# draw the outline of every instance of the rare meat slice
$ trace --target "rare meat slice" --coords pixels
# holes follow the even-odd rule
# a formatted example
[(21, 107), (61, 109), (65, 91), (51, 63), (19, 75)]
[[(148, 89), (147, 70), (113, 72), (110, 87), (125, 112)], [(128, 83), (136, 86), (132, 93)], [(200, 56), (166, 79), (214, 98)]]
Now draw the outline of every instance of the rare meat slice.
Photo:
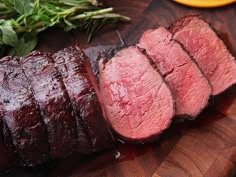
[(222, 41), (217, 35), (207, 22), (197, 16), (189, 16), (176, 20), (170, 29), (174, 34), (174, 38), (183, 44), (184, 46), (189, 52), (193, 57), (209, 80), (212, 85), (213, 89), (213, 95), (216, 95), (222, 92), (226, 89), (232, 85), (236, 83), (236, 60), (232, 55), (227, 49), (225, 45)]
[(123, 137), (134, 140), (149, 138), (153, 135), (158, 134), (168, 127), (174, 114), (174, 101), (170, 91), (162, 77), (153, 67), (145, 55), (140, 52), (138, 48), (134, 47), (129, 47), (118, 52), (111, 60), (104, 64), (104, 62), (100, 62), (100, 89), (102, 96), (104, 109), (108, 120), (115, 131)]
[(11, 138), (9, 130), (3, 121), (2, 116), (2, 111), (0, 111), (0, 146), (0, 173), (10, 169), (11, 168), (13, 168), (16, 164), (17, 166), (17, 158), (13, 147)]
[(10, 57), (6, 57), (0, 60), (0, 81), (1, 79), (0, 87), (1, 93), (0, 95), (1, 101), (0, 101), (3, 119), (10, 131), (13, 143), (16, 151), (23, 162), (23, 164), (29, 166), (38, 164), (44, 162), (48, 159), (48, 152), (49, 152), (46, 133), (45, 129), (41, 121), (40, 112), (36, 104), (30, 87), (27, 81), (26, 77), (23, 73), (21, 68), (16, 58)]
[(47, 129), (48, 136), (48, 140), (50, 145), (50, 154), (52, 158), (64, 157), (70, 154), (76, 150), (77, 143), (76, 124), (75, 120), (73, 116), (72, 106), (67, 93), (60, 74), (57, 69), (51, 61), (51, 55), (47, 54), (42, 54), (38, 52), (34, 52), (25, 57), (21, 60), (24, 71), (31, 85), (33, 90), (34, 96), (41, 110), (41, 114), (43, 118), (44, 123)]
[(109, 146), (111, 146), (112, 138), (110, 133), (106, 122), (103, 117), (101, 109), (100, 104), (97, 97), (95, 88), (96, 88), (95, 80), (88, 61), (84, 53), (80, 48), (76, 46), (77, 47), (70, 47), (56, 53), (53, 57), (56, 65), (59, 69), (62, 74), (65, 85), (71, 99), (73, 107), (76, 112), (77, 120), (77, 126), (82, 124), (87, 136), (87, 140), (80, 137), (80, 131), (78, 132), (79, 138), (79, 146), (78, 150), (80, 150), (82, 146), (86, 147), (88, 140), (90, 144), (90, 148), (85, 149), (85, 151), (95, 151), (103, 149)]
[(164, 77), (172, 92), (176, 102), (176, 116), (188, 116), (195, 117), (207, 104), (210, 96), (212, 92), (212, 89), (208, 81), (196, 64), (185, 51), (178, 42), (172, 39), (172, 34), (164, 28), (160, 26), (160, 28), (144, 32), (139, 42), (138, 46), (145, 49), (148, 54), (152, 59), (157, 66), (161, 73)]

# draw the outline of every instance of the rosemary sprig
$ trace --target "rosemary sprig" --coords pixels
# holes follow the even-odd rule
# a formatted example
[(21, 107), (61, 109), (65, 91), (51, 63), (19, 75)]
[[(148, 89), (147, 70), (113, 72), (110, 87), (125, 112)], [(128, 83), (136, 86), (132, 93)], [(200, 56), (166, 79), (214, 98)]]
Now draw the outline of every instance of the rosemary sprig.
[(88, 41), (90, 41), (95, 32), (102, 28), (103, 26), (108, 25), (114, 23), (118, 21), (130, 21), (129, 17), (123, 16), (114, 12), (113, 8), (105, 8), (101, 6), (101, 3), (96, 0), (2, 0), (0, 3), (0, 53), (5, 54), (6, 53), (13, 55), (23, 55), (29, 52), (35, 48), (37, 44), (37, 34), (52, 26), (57, 26), (62, 28), (66, 31), (74, 29), (78, 29), (87, 31), (88, 35)]

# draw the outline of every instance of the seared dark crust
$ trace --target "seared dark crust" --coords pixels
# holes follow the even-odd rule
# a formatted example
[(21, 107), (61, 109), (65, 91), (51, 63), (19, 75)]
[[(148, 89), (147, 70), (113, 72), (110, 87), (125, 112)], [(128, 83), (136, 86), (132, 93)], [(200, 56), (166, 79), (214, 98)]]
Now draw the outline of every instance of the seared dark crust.
[(59, 158), (67, 156), (72, 153), (76, 150), (77, 142), (76, 125), (71, 104), (60, 74), (57, 69), (51, 61), (51, 55), (47, 54), (42, 54), (38, 52), (34, 52), (21, 59), (21, 63), (28, 80), (32, 87), (34, 94), (36, 100), (40, 108), (44, 123), (47, 129), (48, 137), (48, 141), (50, 145), (50, 154), (51, 158)]
[(122, 43), (118, 45), (114, 45), (100, 46), (90, 47), (84, 50), (84, 51), (86, 55), (89, 59), (91, 66), (93, 72), (95, 76), (97, 81), (98, 81), (99, 75), (99, 71), (98, 66), (99, 60), (103, 58), (108, 60), (112, 58), (118, 51), (126, 47), (125, 46), (125, 45), (122, 41)]
[[(206, 20), (204, 20), (204, 19), (199, 16), (201, 15), (196, 14), (194, 15), (192, 15), (184, 16), (175, 20), (167, 29), (173, 34), (177, 32), (182, 29), (183, 21), (185, 19), (193, 17), (197, 17), (205, 21), (206, 22)], [(184, 23), (186, 24), (187, 25), (190, 23), (191, 19), (190, 19)]]
[(77, 129), (78, 143), (77, 151), (83, 153), (88, 153), (92, 151), (92, 145), (90, 140), (90, 136), (88, 134), (88, 126), (81, 116), (80, 115), (80, 103), (79, 99), (86, 93), (88, 89), (90, 89), (88, 82), (83, 74), (85, 72), (83, 67), (77, 67), (76, 65), (72, 67), (68, 66), (67, 60), (70, 60), (71, 57), (74, 57), (72, 49), (71, 52), (68, 48), (63, 50), (58, 52), (53, 55), (53, 60), (58, 69), (61, 74), (66, 88), (71, 101), (74, 112), (74, 116), (76, 120)]
[(116, 141), (118, 142), (132, 144), (143, 144), (152, 143), (156, 141), (160, 138), (160, 135), (165, 131), (158, 133), (154, 134), (147, 138), (135, 139), (130, 138), (123, 136), (117, 132), (113, 130), (112, 133), (113, 134)]
[[(63, 76), (66, 87), (72, 101), (74, 109), (76, 110), (80, 117), (78, 120), (78, 124), (81, 121), (85, 129), (92, 149), (90, 150), (95, 151), (100, 150), (110, 146), (113, 140), (112, 138), (106, 122), (103, 117), (100, 105), (94, 88), (92, 84), (89, 75), (93, 73), (87, 70), (91, 70), (87, 57), (84, 53), (80, 48), (76, 46), (77, 47), (70, 47), (56, 53), (53, 58), (56, 64), (61, 72)], [(72, 78), (74, 79), (74, 84), (69, 80)]]
[(1, 76), (2, 80), (0, 88), (1, 90), (1, 101), (3, 108), (4, 114), (3, 119), (10, 131), (12, 139), (15, 149), (19, 155), (24, 166), (25, 165), (30, 166), (38, 164), (45, 162), (48, 158), (48, 146), (46, 133), (41, 121), (38, 107), (36, 106), (34, 98), (29, 85), (25, 76), (16, 58), (10, 57), (6, 57), (0, 60), (1, 70)]
[[(86, 59), (85, 63), (85, 67), (90, 81), (94, 90), (94, 93), (92, 99), (93, 101), (90, 102), (91, 106), (91, 108), (94, 108), (94, 110), (91, 115), (91, 117), (97, 117), (97, 121), (96, 119), (91, 119), (93, 124), (93, 127), (96, 131), (93, 133), (100, 132), (100, 136), (98, 136), (95, 140), (96, 142), (94, 143), (93, 141), (93, 150), (96, 151), (103, 150), (109, 147), (112, 147), (114, 140), (113, 133), (112, 135), (111, 130), (106, 120), (104, 118), (106, 117), (102, 114), (104, 113), (101, 106), (102, 102), (102, 97), (99, 90), (95, 76), (92, 71), (91, 65), (90, 64), (88, 60)], [(91, 95), (90, 98), (91, 100)], [(99, 123), (96, 122), (98, 121)], [(88, 127), (91, 128), (92, 128), (92, 127)], [(102, 130), (101, 128), (102, 126)]]
[(0, 162), (0, 173), (10, 169), (17, 165), (17, 158), (15, 153), (14, 150), (12, 143), (11, 136), (10, 138), (10, 133), (8, 129), (2, 119), (2, 117), (0, 114), (0, 151), (1, 155)]

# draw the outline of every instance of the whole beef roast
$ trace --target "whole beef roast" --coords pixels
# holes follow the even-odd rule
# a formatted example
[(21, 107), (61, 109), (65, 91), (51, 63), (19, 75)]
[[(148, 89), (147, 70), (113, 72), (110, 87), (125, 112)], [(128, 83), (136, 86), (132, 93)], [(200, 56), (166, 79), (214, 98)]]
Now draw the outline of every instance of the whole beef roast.
[(144, 32), (139, 42), (138, 46), (145, 49), (148, 54), (152, 59), (157, 66), (161, 73), (165, 78), (165, 80), (169, 86), (172, 93), (176, 101), (176, 115), (181, 117), (185, 116), (189, 116), (193, 117), (197, 116), (202, 109), (207, 105), (209, 98), (212, 92), (211, 86), (206, 78), (196, 64), (181, 46), (179, 43), (172, 39), (172, 35), (169, 31), (162, 27)]
[(40, 112), (36, 104), (32, 93), (31, 88), (27, 82), (27, 79), (22, 70), (16, 58), (10, 57), (6, 57), (0, 60), (0, 77), (1, 83), (0, 87), (1, 107), (3, 119), (10, 131), (12, 139), (15, 149), (24, 165), (30, 166), (38, 164), (44, 162), (48, 159), (48, 152), (49, 152), (46, 132), (41, 121)]
[(78, 147), (78, 151), (87, 153), (97, 151), (111, 146), (113, 139), (109, 130), (106, 122), (103, 117), (102, 112), (98, 98), (96, 94), (96, 87), (95, 78), (90, 67), (88, 59), (82, 50), (77, 46), (74, 47), (70, 47), (60, 51), (54, 54), (53, 57), (55, 63), (62, 75), (65, 85), (70, 97), (74, 109), (76, 114), (77, 121), (77, 125), (82, 125), (82, 128), (85, 130), (87, 138), (79, 132), (78, 133), (79, 143)]
[(129, 47), (120, 51), (109, 61), (105, 65), (104, 61), (100, 62), (100, 89), (102, 96), (105, 113), (108, 120), (115, 131), (123, 137), (133, 140), (137, 140), (147, 138), (160, 133), (168, 127), (174, 114), (174, 101), (170, 91), (160, 74), (155, 70), (146, 56), (135, 47)]
[(213, 87), (213, 95), (217, 95), (232, 85), (236, 83), (236, 61), (225, 45), (222, 41), (217, 35), (207, 22), (197, 16), (189, 16), (176, 20), (170, 29), (174, 34), (174, 38), (183, 44), (185, 48), (186, 48), (196, 61), (206, 76), (209, 80)]
[(48, 136), (48, 140), (50, 145), (50, 154), (51, 158), (56, 158), (63, 157), (67, 156), (76, 150), (77, 146), (76, 122), (73, 116), (74, 115), (71, 104), (70, 100), (65, 87), (62, 80), (60, 73), (51, 61), (52, 60), (51, 55), (47, 54), (42, 54), (38, 52), (34, 52), (21, 59), (21, 63), (28, 80), (32, 87), (34, 96), (40, 108), (44, 123), (47, 129)]

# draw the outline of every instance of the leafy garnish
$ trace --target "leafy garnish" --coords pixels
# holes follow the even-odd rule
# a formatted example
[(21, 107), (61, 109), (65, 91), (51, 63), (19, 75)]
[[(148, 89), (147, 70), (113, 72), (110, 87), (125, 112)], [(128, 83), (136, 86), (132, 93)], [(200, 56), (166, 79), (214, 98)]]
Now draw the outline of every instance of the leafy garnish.
[(15, 47), (16, 46), (18, 42), (18, 38), (16, 33), (13, 29), (9, 21), (3, 20), (1, 20), (0, 23), (1, 38), (0, 39), (2, 40), (0, 40), (3, 45), (9, 45), (13, 47)]
[(37, 44), (37, 34), (41, 32), (50, 27), (55, 26), (62, 28), (66, 31), (71, 31), (69, 30), (76, 29), (85, 30), (88, 34), (88, 41), (90, 41), (94, 33), (106, 25), (114, 23), (118, 21), (130, 21), (129, 17), (123, 16), (119, 14), (113, 12), (113, 8), (105, 8), (101, 6), (101, 3), (96, 0), (2, 0), (0, 3), (0, 53), (16, 55), (20, 56), (25, 54), (29, 52), (35, 48)]

